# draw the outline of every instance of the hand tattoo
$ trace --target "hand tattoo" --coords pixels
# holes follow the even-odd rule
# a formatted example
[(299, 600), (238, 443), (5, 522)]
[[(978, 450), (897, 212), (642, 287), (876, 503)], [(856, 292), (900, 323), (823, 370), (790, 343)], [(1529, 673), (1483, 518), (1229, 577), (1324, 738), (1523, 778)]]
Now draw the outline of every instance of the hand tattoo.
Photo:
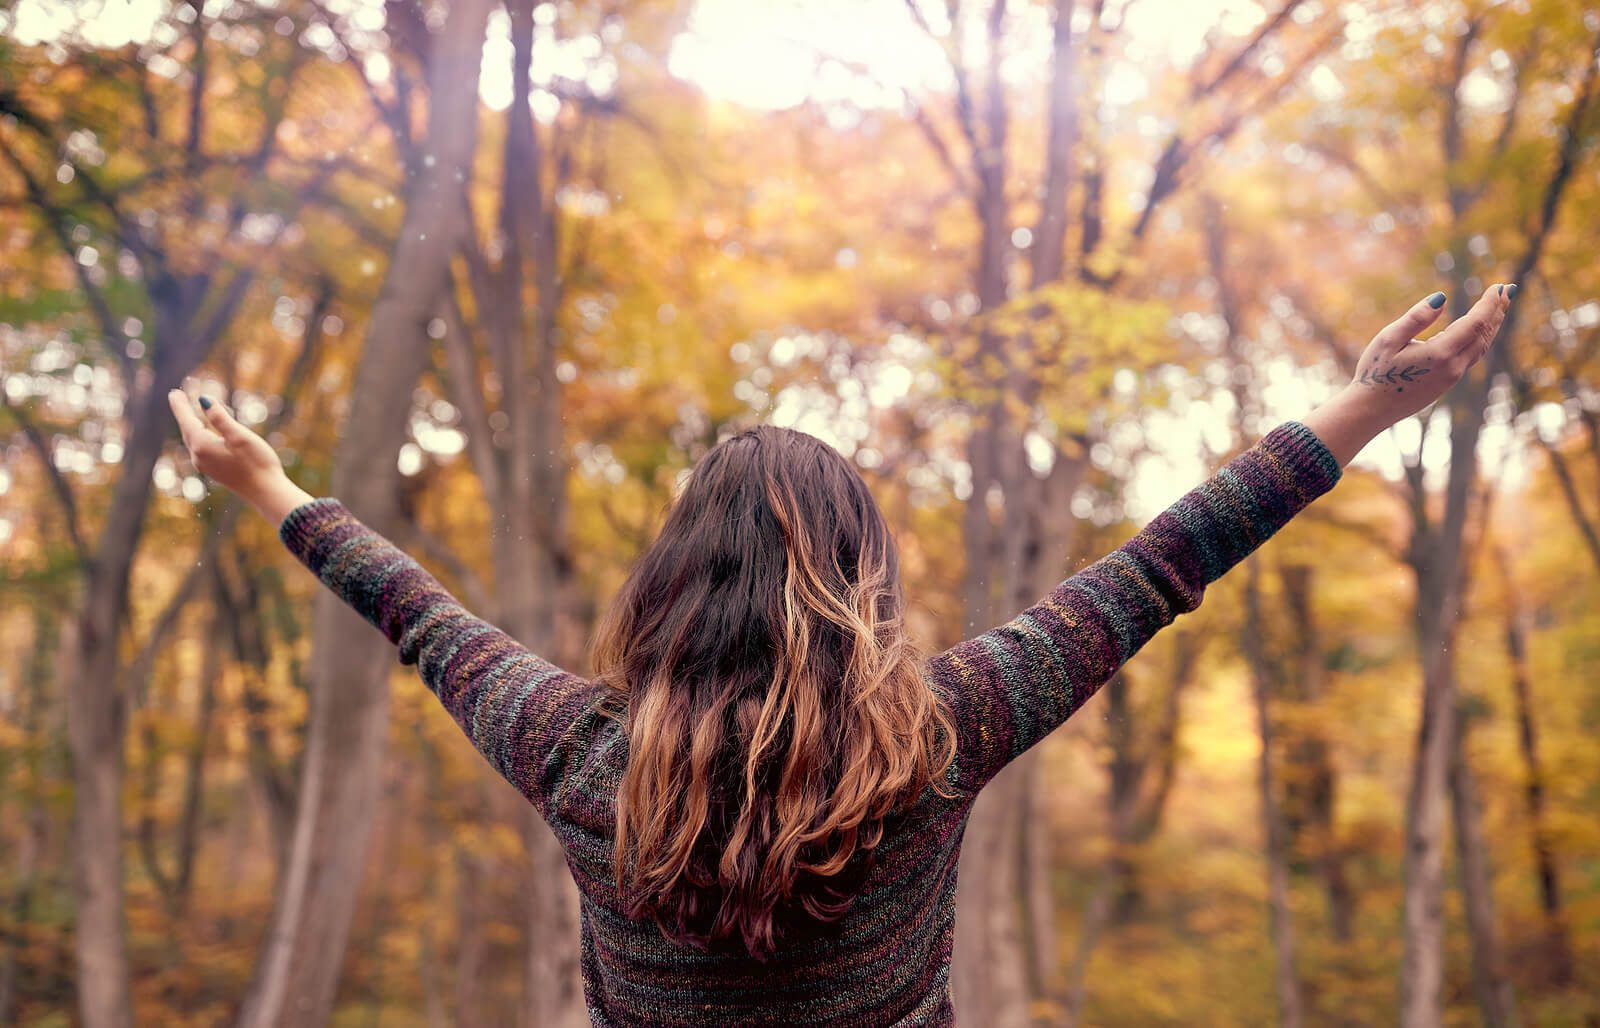
[(1409, 364), (1403, 369), (1396, 365), (1391, 367), (1385, 372), (1380, 372), (1373, 368), (1369, 368), (1356, 379), (1355, 384), (1377, 386), (1385, 384), (1392, 385), (1400, 385), (1399, 391), (1403, 392), (1404, 386), (1400, 383), (1409, 383), (1429, 373), (1432, 369)]

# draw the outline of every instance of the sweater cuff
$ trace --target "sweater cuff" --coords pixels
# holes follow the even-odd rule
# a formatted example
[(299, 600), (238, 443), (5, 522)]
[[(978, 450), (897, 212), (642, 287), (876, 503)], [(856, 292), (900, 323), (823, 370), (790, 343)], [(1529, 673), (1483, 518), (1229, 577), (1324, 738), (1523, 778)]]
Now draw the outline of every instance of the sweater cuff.
[(1294, 472), (1295, 476), (1310, 494), (1309, 499), (1317, 497), (1330, 490), (1342, 478), (1343, 470), (1336, 458), (1312, 429), (1297, 421), (1291, 421), (1278, 426), (1261, 439), (1259, 446)]
[(289, 512), (280, 525), (278, 532), (281, 541), (304, 563), (315, 573), (320, 573), (320, 567), (328, 547), (318, 545), (328, 541), (329, 529), (353, 518), (340, 501), (332, 497), (321, 497), (302, 504)]

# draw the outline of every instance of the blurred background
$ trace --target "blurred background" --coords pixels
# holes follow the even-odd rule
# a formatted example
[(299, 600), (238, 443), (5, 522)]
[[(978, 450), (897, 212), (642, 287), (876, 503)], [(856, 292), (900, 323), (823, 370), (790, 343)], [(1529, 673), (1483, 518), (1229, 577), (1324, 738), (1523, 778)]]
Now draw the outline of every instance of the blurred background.
[(967, 828), (953, 982), (962, 1025), (1600, 1025), (1600, 265), (1592, 258), (1600, 204), (1599, 17), (1578, 0), (561, 0), (8, 0), (0, 14), (0, 1025), (568, 1026), (582, 1024), (576, 897), (553, 839), (388, 648), (298, 566), (267, 524), (188, 465), (163, 397), (172, 386), (223, 400), (276, 447), (299, 485), (345, 504), (422, 561), (473, 610), (580, 674), (593, 621), (657, 526), (677, 480), (719, 437), (757, 420), (813, 431), (857, 462), (897, 530), (918, 639), (936, 649), (997, 623), (1114, 546), (1237, 451), (1334, 393), (1375, 331), (1436, 289), (1458, 317), (1489, 282), (1522, 284), (1492, 355), (1443, 401), (1374, 442), (1340, 483), (1150, 644), (1065, 727), (994, 782)]

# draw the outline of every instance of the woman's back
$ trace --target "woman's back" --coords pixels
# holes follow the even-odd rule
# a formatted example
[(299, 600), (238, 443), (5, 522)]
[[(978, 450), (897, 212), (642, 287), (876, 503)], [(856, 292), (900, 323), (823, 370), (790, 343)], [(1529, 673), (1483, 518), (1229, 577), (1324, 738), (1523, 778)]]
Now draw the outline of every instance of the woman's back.
[(674, 943), (653, 919), (628, 919), (612, 869), (615, 797), (627, 760), (627, 741), (617, 720), (596, 714), (582, 717), (573, 734), (594, 739), (594, 745), (549, 809), (549, 822), (562, 844), (581, 895), (582, 967), (588, 1012), (596, 1026), (732, 1024), (745, 1025), (935, 1025), (952, 1023), (948, 979), (953, 943), (957, 856), (971, 795), (948, 799), (927, 788), (913, 807), (891, 816), (857, 900), (840, 920), (786, 937), (777, 955), (762, 961), (726, 946), (707, 951)]

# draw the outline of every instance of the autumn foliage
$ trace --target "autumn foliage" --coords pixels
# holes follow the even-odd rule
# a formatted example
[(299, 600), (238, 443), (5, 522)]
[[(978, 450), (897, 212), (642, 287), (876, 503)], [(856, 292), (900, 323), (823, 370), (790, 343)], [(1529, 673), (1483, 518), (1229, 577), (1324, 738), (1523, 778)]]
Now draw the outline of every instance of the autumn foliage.
[[(273, 443), (301, 487), (341, 497), (430, 568), (470, 607), (580, 674), (596, 620), (652, 536), (682, 474), (720, 438), (762, 421), (820, 434), (863, 470), (896, 534), (915, 636), (939, 648), (989, 626), (1126, 537), (1230, 455), (1333, 392), (1375, 330), (1438, 288), (1456, 317), (1490, 280), (1522, 286), (1491, 358), (1443, 401), (1373, 443), (1338, 485), (1145, 650), (975, 811), (963, 857), (961, 930), (995, 935), (956, 954), (961, 1023), (996, 1025), (1590, 1025), (1600, 1016), (1600, 504), (1599, 19), (1576, 0), (1195, 3), (1160, 0), (884, 0), (796, 42), (779, 0), (751, 6), (742, 38), (725, 3), (182, 1), (140, 18), (89, 5), (16, 3), (0, 14), (0, 1025), (581, 1024), (575, 896), (549, 836), (376, 635), (351, 636), (268, 526), (188, 467), (162, 396), (173, 385), (221, 399)], [(737, 37), (742, 67), (779, 45), (804, 101), (776, 107), (689, 59)], [(896, 26), (879, 62), (850, 34)]]

